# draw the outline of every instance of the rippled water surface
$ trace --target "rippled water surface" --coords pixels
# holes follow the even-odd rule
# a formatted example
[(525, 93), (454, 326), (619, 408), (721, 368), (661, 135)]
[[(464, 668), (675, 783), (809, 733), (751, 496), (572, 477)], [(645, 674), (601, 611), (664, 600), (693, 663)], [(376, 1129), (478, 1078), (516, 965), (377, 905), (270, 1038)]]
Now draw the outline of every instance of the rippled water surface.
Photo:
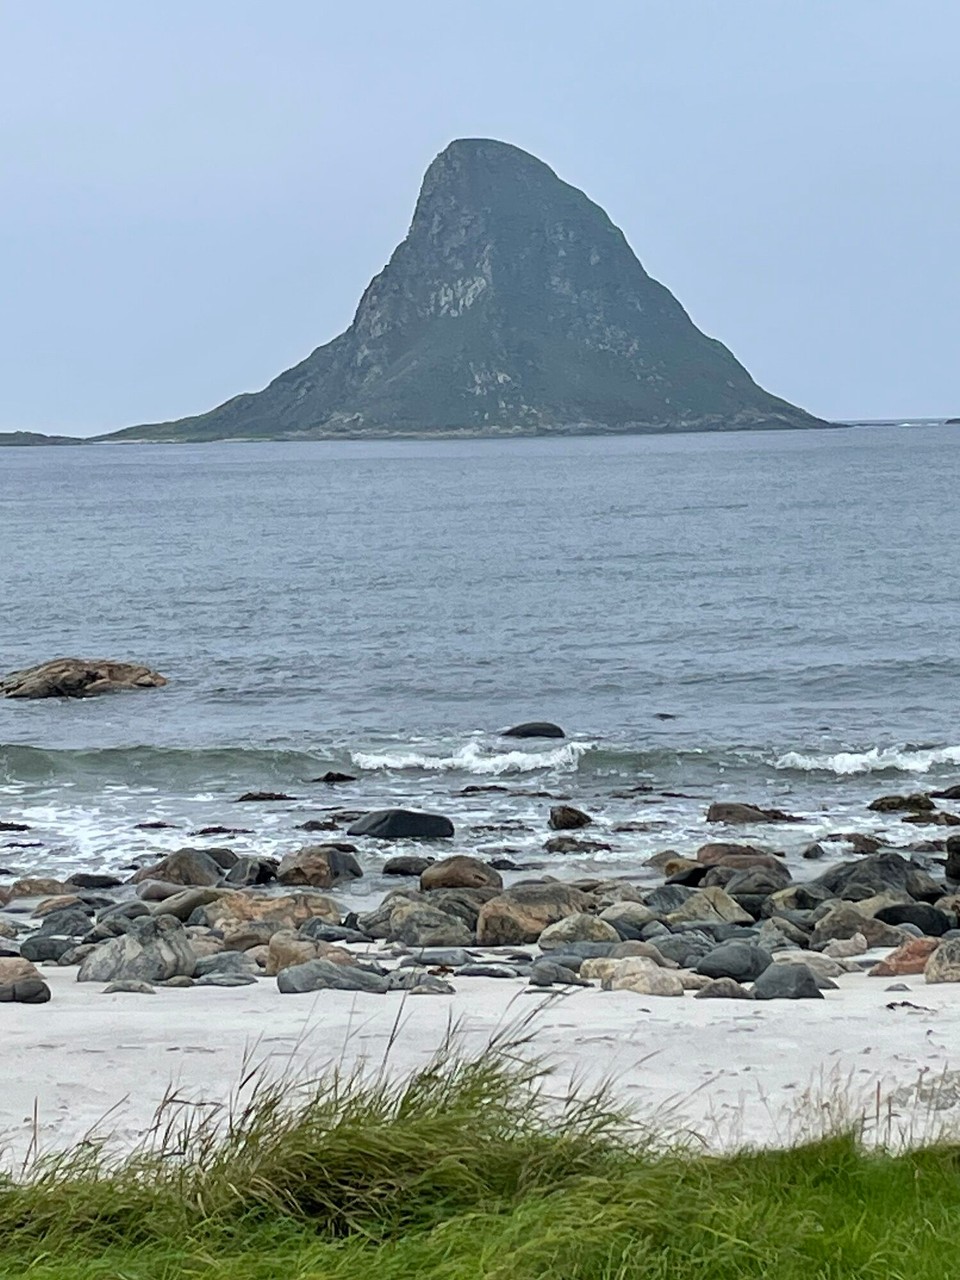
[[(28, 821), (32, 833), (0, 844), (3, 866), (115, 863), (182, 841), (187, 828), (214, 822), (251, 829), (235, 843), (290, 848), (304, 814), (334, 803), (360, 808), (400, 801), (449, 811), (471, 847), (539, 851), (549, 799), (516, 791), (568, 794), (596, 811), (611, 865), (631, 867), (655, 848), (701, 841), (704, 801), (717, 795), (789, 804), (807, 817), (797, 841), (851, 820), (868, 829), (863, 802), (878, 790), (960, 780), (960, 613), (958, 595), (960, 428), (924, 428), (453, 443), (331, 443), (9, 449), (0, 452), (0, 666), (7, 670), (55, 655), (130, 657), (156, 665), (172, 682), (161, 692), (68, 703), (0, 702), (0, 818)], [(495, 733), (509, 722), (532, 717), (559, 720), (570, 736), (566, 742), (508, 743)], [(232, 799), (250, 786), (285, 789), (297, 803), (243, 810)], [(330, 766), (359, 776), (335, 796), (308, 780)], [(170, 833), (136, 833), (134, 823), (159, 817), (178, 824)], [(467, 783), (509, 786), (511, 791), (456, 795)], [(646, 799), (612, 795), (642, 782), (655, 788)], [(647, 830), (614, 833), (625, 821)]]

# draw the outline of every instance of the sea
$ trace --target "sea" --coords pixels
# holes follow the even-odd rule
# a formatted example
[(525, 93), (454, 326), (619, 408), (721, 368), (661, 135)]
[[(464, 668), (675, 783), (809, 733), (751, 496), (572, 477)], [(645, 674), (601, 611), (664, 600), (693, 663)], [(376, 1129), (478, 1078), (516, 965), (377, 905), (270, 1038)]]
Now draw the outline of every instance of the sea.
[[(896, 845), (937, 834), (867, 810), (874, 795), (960, 782), (960, 427), (892, 426), (786, 432), (445, 441), (248, 443), (11, 448), (0, 451), (0, 666), (5, 672), (61, 655), (145, 661), (170, 679), (166, 689), (70, 701), (0, 701), (0, 820), (26, 824), (28, 832), (0, 832), (0, 869), (7, 876), (137, 866), (184, 844), (280, 855), (314, 840), (299, 825), (334, 813), (400, 806), (449, 815), (456, 838), (428, 849), (512, 860), (520, 874), (651, 876), (646, 860), (666, 847), (688, 854), (718, 832), (703, 821), (709, 801), (727, 798), (791, 811), (801, 823), (744, 831), (743, 838), (784, 851), (802, 874), (801, 850), (832, 833), (883, 830)], [(579, 835), (605, 847), (565, 854), (545, 852), (550, 808), (564, 797), (595, 818)], [(357, 842), (366, 875), (342, 891), (358, 907), (382, 893), (384, 858), (414, 847)], [(505, 739), (503, 728), (533, 718), (559, 723), (564, 739)], [(284, 792), (286, 802), (237, 803), (250, 790)], [(337, 787), (314, 780), (330, 769), (355, 776)], [(217, 825), (229, 835), (196, 836)]]

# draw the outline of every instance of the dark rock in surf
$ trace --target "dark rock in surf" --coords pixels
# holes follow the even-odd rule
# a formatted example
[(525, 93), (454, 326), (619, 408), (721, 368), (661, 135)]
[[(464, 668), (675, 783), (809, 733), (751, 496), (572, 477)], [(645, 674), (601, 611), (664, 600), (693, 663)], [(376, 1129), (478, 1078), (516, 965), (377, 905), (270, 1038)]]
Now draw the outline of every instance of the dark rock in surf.
[(139, 884), (145, 881), (156, 881), (170, 885), (200, 887), (218, 885), (224, 869), (221, 861), (214, 857), (213, 852), (185, 847), (170, 854), (153, 865), (140, 869), (131, 879), (131, 883)]
[(502, 731), (501, 736), (506, 737), (525, 739), (530, 738), (544, 738), (557, 739), (566, 737), (564, 730), (559, 726), (550, 722), (524, 722)]
[(562, 804), (551, 807), (549, 825), (554, 830), (567, 830), (581, 828), (592, 823), (593, 819), (585, 812), (571, 805)]
[(315, 783), (336, 784), (352, 782), (356, 781), (356, 777), (339, 771), (329, 770), (320, 777), (310, 780)]
[(384, 875), (411, 877), (420, 877), (423, 873), (436, 860), (429, 857), (421, 857), (414, 855), (399, 855), (387, 860), (381, 870)]
[(889, 812), (908, 811), (917, 813), (933, 811), (935, 806), (930, 796), (924, 793), (913, 793), (907, 795), (891, 794), (878, 797), (867, 806), (870, 810), (878, 812)]
[(706, 818), (707, 822), (731, 825), (744, 824), (742, 825), (778, 822), (798, 822), (803, 819), (778, 809), (768, 809), (748, 804), (733, 802), (714, 802), (709, 807)]
[(348, 828), (347, 834), (353, 836), (363, 835), (382, 840), (451, 838), (454, 834), (454, 825), (446, 816), (398, 809), (387, 809), (367, 813)]
[(243, 794), (235, 799), (235, 803), (242, 803), (271, 802), (293, 801), (297, 798), (284, 793), (265, 791), (252, 791)]

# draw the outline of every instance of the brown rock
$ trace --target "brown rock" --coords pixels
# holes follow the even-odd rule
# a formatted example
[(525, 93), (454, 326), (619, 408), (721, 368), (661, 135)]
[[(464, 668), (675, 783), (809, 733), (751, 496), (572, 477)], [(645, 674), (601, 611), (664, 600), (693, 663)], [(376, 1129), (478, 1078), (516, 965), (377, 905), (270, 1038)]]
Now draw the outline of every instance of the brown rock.
[(328, 851), (321, 845), (307, 847), (284, 856), (280, 863), (276, 879), (283, 885), (307, 886), (326, 889), (331, 888), (335, 880)]
[(20, 957), (0, 957), (0, 985), (12, 984), (22, 980), (40, 978), (40, 973), (30, 961)]
[(541, 933), (538, 940), (541, 951), (562, 950), (565, 944), (573, 942), (608, 942), (616, 944), (621, 941), (620, 935), (612, 925), (596, 916), (585, 913), (573, 913), (548, 926)]
[(857, 933), (863, 934), (869, 946), (886, 946), (897, 947), (906, 940), (906, 936), (900, 929), (863, 914), (853, 903), (844, 901), (829, 909), (818, 921), (811, 936), (810, 944), (813, 949), (833, 939), (853, 937)]
[(49, 877), (25, 877), (16, 881), (9, 887), (10, 897), (39, 898), (68, 895), (73, 891), (74, 886)]
[(54, 912), (65, 908), (80, 905), (81, 899), (74, 894), (65, 894), (47, 898), (40, 902), (32, 913), (34, 917), (42, 917)]
[(960, 816), (944, 811), (935, 811), (907, 815), (900, 820), (904, 823), (928, 826), (951, 827), (960, 826)]
[(571, 805), (562, 804), (551, 807), (549, 825), (553, 830), (565, 830), (581, 828), (592, 823), (593, 819), (583, 811)]
[(123, 690), (161, 687), (167, 683), (166, 678), (145, 666), (102, 659), (84, 659), (66, 658), (53, 660), (33, 667), (13, 672), (0, 679), (0, 693), (9, 698), (36, 699), (55, 697), (67, 697), (76, 698)]
[(783, 856), (768, 852), (749, 846), (718, 842), (705, 844), (697, 850), (696, 861), (706, 866), (724, 866), (739, 870), (745, 870), (753, 867), (778, 868), (783, 866)]
[(465, 855), (455, 855), (432, 863), (423, 869), (420, 878), (420, 890), (468, 888), (490, 888), (500, 890), (503, 886), (502, 878), (496, 870), (479, 859)]
[(876, 812), (894, 812), (908, 810), (915, 812), (930, 811), (934, 810), (935, 806), (930, 796), (924, 793), (914, 793), (909, 795), (893, 794), (878, 797), (868, 805), (869, 809)]
[(204, 909), (209, 925), (228, 931), (250, 922), (271, 922), (290, 929), (296, 929), (311, 918), (318, 917), (332, 924), (339, 924), (341, 920), (340, 908), (334, 901), (318, 893), (306, 892), (278, 896), (242, 891), (235, 891), (216, 900)]
[(517, 885), (481, 905), (478, 918), (477, 939), (480, 944), (491, 946), (524, 944), (536, 941), (547, 926), (574, 913), (586, 912), (592, 904), (591, 898), (579, 890), (554, 882)]
[[(647, 996), (682, 997), (684, 993), (683, 982), (676, 972), (652, 967), (632, 972), (615, 972), (603, 981), (604, 990), (618, 991), (623, 990)], [(620, 964), (630, 963), (621, 960)]]
[(869, 970), (868, 976), (881, 977), (892, 977), (923, 973), (930, 957), (940, 944), (940, 940), (936, 938), (923, 937), (911, 939), (898, 947)]
[(275, 976), (283, 969), (295, 965), (305, 963), (321, 955), (318, 942), (300, 937), (294, 930), (283, 929), (273, 934), (267, 946), (266, 972), (268, 976)]
[(802, 819), (777, 809), (767, 809), (748, 804), (732, 802), (715, 802), (709, 806), (706, 818), (707, 822), (731, 825), (738, 825), (777, 822), (796, 822)]
[(728, 894), (720, 887), (714, 886), (696, 891), (683, 904), (679, 909), (669, 914), (665, 919), (669, 925), (700, 921), (705, 922), (739, 924), (753, 924), (753, 917), (747, 912)]
[(695, 993), (694, 999), (727, 999), (750, 1000), (754, 999), (751, 992), (734, 979), (726, 977), (711, 980)]

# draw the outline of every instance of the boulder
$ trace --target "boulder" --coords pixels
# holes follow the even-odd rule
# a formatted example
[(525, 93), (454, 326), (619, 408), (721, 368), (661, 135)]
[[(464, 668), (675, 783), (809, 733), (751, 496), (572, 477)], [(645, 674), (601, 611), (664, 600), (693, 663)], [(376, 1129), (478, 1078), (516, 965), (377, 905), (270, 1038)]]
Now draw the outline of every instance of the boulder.
[(778, 863), (774, 866), (755, 866), (745, 870), (737, 871), (728, 879), (723, 887), (728, 895), (735, 898), (740, 896), (751, 897), (757, 896), (766, 897), (788, 885), (792, 878), (789, 870), (783, 863)]
[(535, 942), (546, 928), (569, 915), (586, 911), (591, 904), (590, 898), (583, 892), (556, 882), (545, 882), (516, 885), (484, 903), (478, 912), (477, 937), (479, 944), (489, 946), (514, 945)]
[(941, 944), (939, 939), (928, 937), (911, 939), (891, 952), (868, 971), (868, 976), (881, 977), (897, 977), (923, 973), (931, 956)]
[(739, 982), (752, 981), (759, 977), (772, 963), (772, 956), (762, 948), (751, 943), (736, 941), (729, 941), (722, 944), (701, 958), (694, 967), (696, 972), (709, 978), (731, 978)]
[(248, 855), (238, 857), (236, 862), (225, 874), (223, 883), (232, 887), (244, 887), (269, 883), (276, 880), (279, 864), (274, 858)]
[(454, 824), (445, 816), (399, 809), (385, 809), (365, 814), (348, 828), (348, 835), (355, 836), (363, 835), (382, 840), (451, 838), (454, 834)]
[(554, 985), (575, 986), (590, 986), (589, 982), (582, 978), (574, 971), (554, 961), (545, 959), (537, 961), (531, 968), (529, 972), (529, 985), (536, 987), (549, 987)]
[(733, 979), (728, 977), (721, 977), (710, 981), (694, 994), (694, 999), (726, 999), (753, 1000), (753, 993)]
[(382, 874), (387, 875), (410, 877), (420, 877), (427, 868), (434, 863), (435, 859), (413, 855), (400, 855), (387, 860), (382, 869)]
[(935, 950), (930, 954), (923, 971), (927, 983), (949, 983), (960, 982), (960, 937), (941, 940)]
[(822, 947), (820, 954), (833, 959), (845, 959), (864, 954), (869, 948), (865, 937), (862, 933), (858, 932), (846, 939), (833, 939)]
[(518, 724), (502, 731), (501, 736), (515, 738), (565, 738), (564, 729), (554, 723), (542, 721), (535, 721)]
[(209, 887), (218, 885), (225, 869), (209, 851), (185, 847), (136, 872), (129, 882), (138, 884), (145, 881), (159, 881), (169, 885)]
[(613, 925), (593, 915), (585, 913), (574, 913), (546, 927), (539, 936), (538, 942), (542, 951), (557, 951), (569, 943), (587, 941), (616, 943), (620, 941), (620, 935)]
[(225, 930), (244, 924), (263, 921), (275, 923), (281, 927), (296, 929), (310, 919), (318, 917), (331, 924), (340, 924), (341, 910), (333, 900), (317, 892), (303, 892), (277, 896), (251, 891), (238, 890), (222, 896), (202, 909), (207, 925)]
[(646, 904), (634, 902), (620, 902), (606, 908), (599, 913), (599, 918), (611, 925), (622, 939), (640, 939), (642, 930), (655, 919), (654, 914)]
[(840, 976), (847, 972), (859, 972), (860, 968), (854, 961), (829, 957), (819, 952), (779, 951), (772, 956), (773, 964), (802, 964), (810, 970), (821, 985), (830, 980)]
[(0, 679), (0, 694), (8, 698), (37, 699), (57, 697), (70, 698), (88, 697), (103, 693), (127, 690), (163, 687), (167, 682), (166, 678), (145, 666), (106, 659), (86, 659), (64, 658), (49, 661), (39, 665), (13, 672)]
[(502, 878), (498, 872), (479, 859), (465, 855), (456, 855), (430, 864), (421, 872), (420, 883), (422, 890), (467, 888), (484, 888), (500, 890), (503, 886)]
[(823, 999), (815, 974), (804, 964), (783, 964), (773, 964), (760, 975), (753, 986), (753, 995), (755, 1000), (789, 999)]
[(593, 819), (583, 811), (571, 805), (561, 804), (551, 807), (548, 825), (554, 830), (568, 830), (581, 828), (592, 823)]
[(950, 918), (946, 913), (925, 902), (913, 902), (903, 905), (893, 905), (882, 908), (875, 913), (875, 918), (885, 923), (896, 926), (907, 924), (915, 924), (927, 937), (939, 937), (955, 926), (955, 920)]
[(44, 981), (38, 977), (21, 979), (9, 984), (0, 984), (0, 1002), (7, 1002), (31, 1004), (40, 1004), (48, 1002), (51, 998), (50, 989)]
[(570, 836), (555, 836), (547, 839), (543, 845), (544, 851), (553, 854), (585, 854), (610, 851), (613, 847), (606, 842), (579, 838)]
[(453, 947), (468, 946), (474, 943), (474, 934), (461, 920), (423, 902), (400, 902), (391, 913), (387, 939), (413, 947)]
[(908, 885), (931, 887), (924, 881), (917, 883), (916, 874), (922, 870), (898, 853), (887, 851), (839, 864), (829, 869), (808, 885), (816, 884), (836, 897), (852, 901), (865, 898), (889, 890), (910, 892)]
[(21, 957), (2, 957), (0, 961), (0, 985), (9, 985), (27, 979), (40, 979), (40, 973), (28, 959)]
[(685, 968), (695, 967), (700, 959), (716, 947), (715, 940), (696, 930), (691, 930), (675, 935), (658, 936), (655, 944), (658, 950), (665, 959), (672, 961)]
[(319, 957), (321, 953), (318, 943), (291, 930), (283, 929), (276, 932), (269, 938), (266, 968), (267, 975), (275, 976), (284, 969), (306, 963)]
[(909, 795), (894, 794), (881, 796), (877, 798), (868, 805), (868, 809), (877, 812), (894, 812), (905, 811), (918, 812), (933, 811), (936, 807), (930, 796), (924, 793), (914, 793)]
[(771, 868), (782, 864), (783, 859), (777, 855), (750, 845), (727, 842), (709, 842), (697, 848), (696, 861), (707, 866), (731, 866), (738, 870), (743, 870), (755, 866)]
[(75, 886), (50, 877), (33, 876), (20, 878), (12, 883), (8, 888), (10, 898), (43, 898), (68, 894), (72, 891)]
[(795, 822), (801, 819), (777, 809), (769, 809), (747, 804), (732, 802), (715, 802), (710, 805), (706, 817), (707, 822), (731, 825), (744, 825), (777, 822)]
[(277, 988), (282, 993), (308, 993), (326, 989), (377, 994), (384, 994), (388, 989), (388, 981), (386, 977), (356, 966), (339, 965), (323, 958), (317, 958), (307, 962), (283, 969), (277, 976)]
[(277, 873), (277, 879), (281, 884), (289, 886), (307, 886), (324, 889), (330, 888), (341, 879), (362, 877), (362, 869), (353, 854), (340, 851), (336, 846), (323, 844), (303, 848), (282, 857)]
[(23, 958), (32, 962), (58, 961), (77, 946), (76, 938), (60, 937), (39, 931), (24, 938), (21, 944), (20, 953)]
[(903, 823), (921, 826), (929, 826), (952, 827), (960, 826), (960, 816), (946, 811), (935, 811), (909, 814), (901, 819)]
[(312, 782), (330, 784), (337, 784), (353, 782), (357, 780), (355, 775), (351, 775), (340, 771), (332, 770), (328, 770), (322, 775), (311, 780)]
[(720, 922), (734, 924), (751, 924), (754, 918), (747, 912), (727, 893), (721, 888), (715, 886), (695, 891), (677, 910), (671, 912), (666, 918), (668, 923), (673, 926), (687, 922)]
[(108, 982), (127, 979), (154, 982), (180, 975), (192, 977), (196, 967), (197, 959), (189, 938), (179, 921), (170, 916), (158, 918), (147, 917), (132, 921), (129, 932), (99, 945), (81, 962), (77, 981)]
[(130, 979), (114, 981), (104, 988), (101, 994), (155, 994), (155, 987), (148, 982)]
[(947, 879), (955, 883), (960, 881), (960, 835), (947, 837), (945, 845), (946, 857), (945, 875)]
[(604, 989), (614, 991), (627, 991), (646, 996), (681, 997), (685, 994), (682, 979), (674, 972), (652, 967), (643, 969), (613, 974), (603, 982)]
[(865, 916), (851, 903), (839, 902), (835, 907), (831, 907), (817, 922), (811, 936), (810, 944), (813, 949), (832, 940), (849, 938), (859, 933), (866, 939), (868, 946), (899, 946), (905, 939), (905, 935), (897, 928), (869, 916)]
[(179, 890), (166, 896), (153, 907), (152, 913), (155, 917), (170, 915), (186, 923), (196, 910), (216, 902), (229, 892), (218, 888), (188, 888)]

